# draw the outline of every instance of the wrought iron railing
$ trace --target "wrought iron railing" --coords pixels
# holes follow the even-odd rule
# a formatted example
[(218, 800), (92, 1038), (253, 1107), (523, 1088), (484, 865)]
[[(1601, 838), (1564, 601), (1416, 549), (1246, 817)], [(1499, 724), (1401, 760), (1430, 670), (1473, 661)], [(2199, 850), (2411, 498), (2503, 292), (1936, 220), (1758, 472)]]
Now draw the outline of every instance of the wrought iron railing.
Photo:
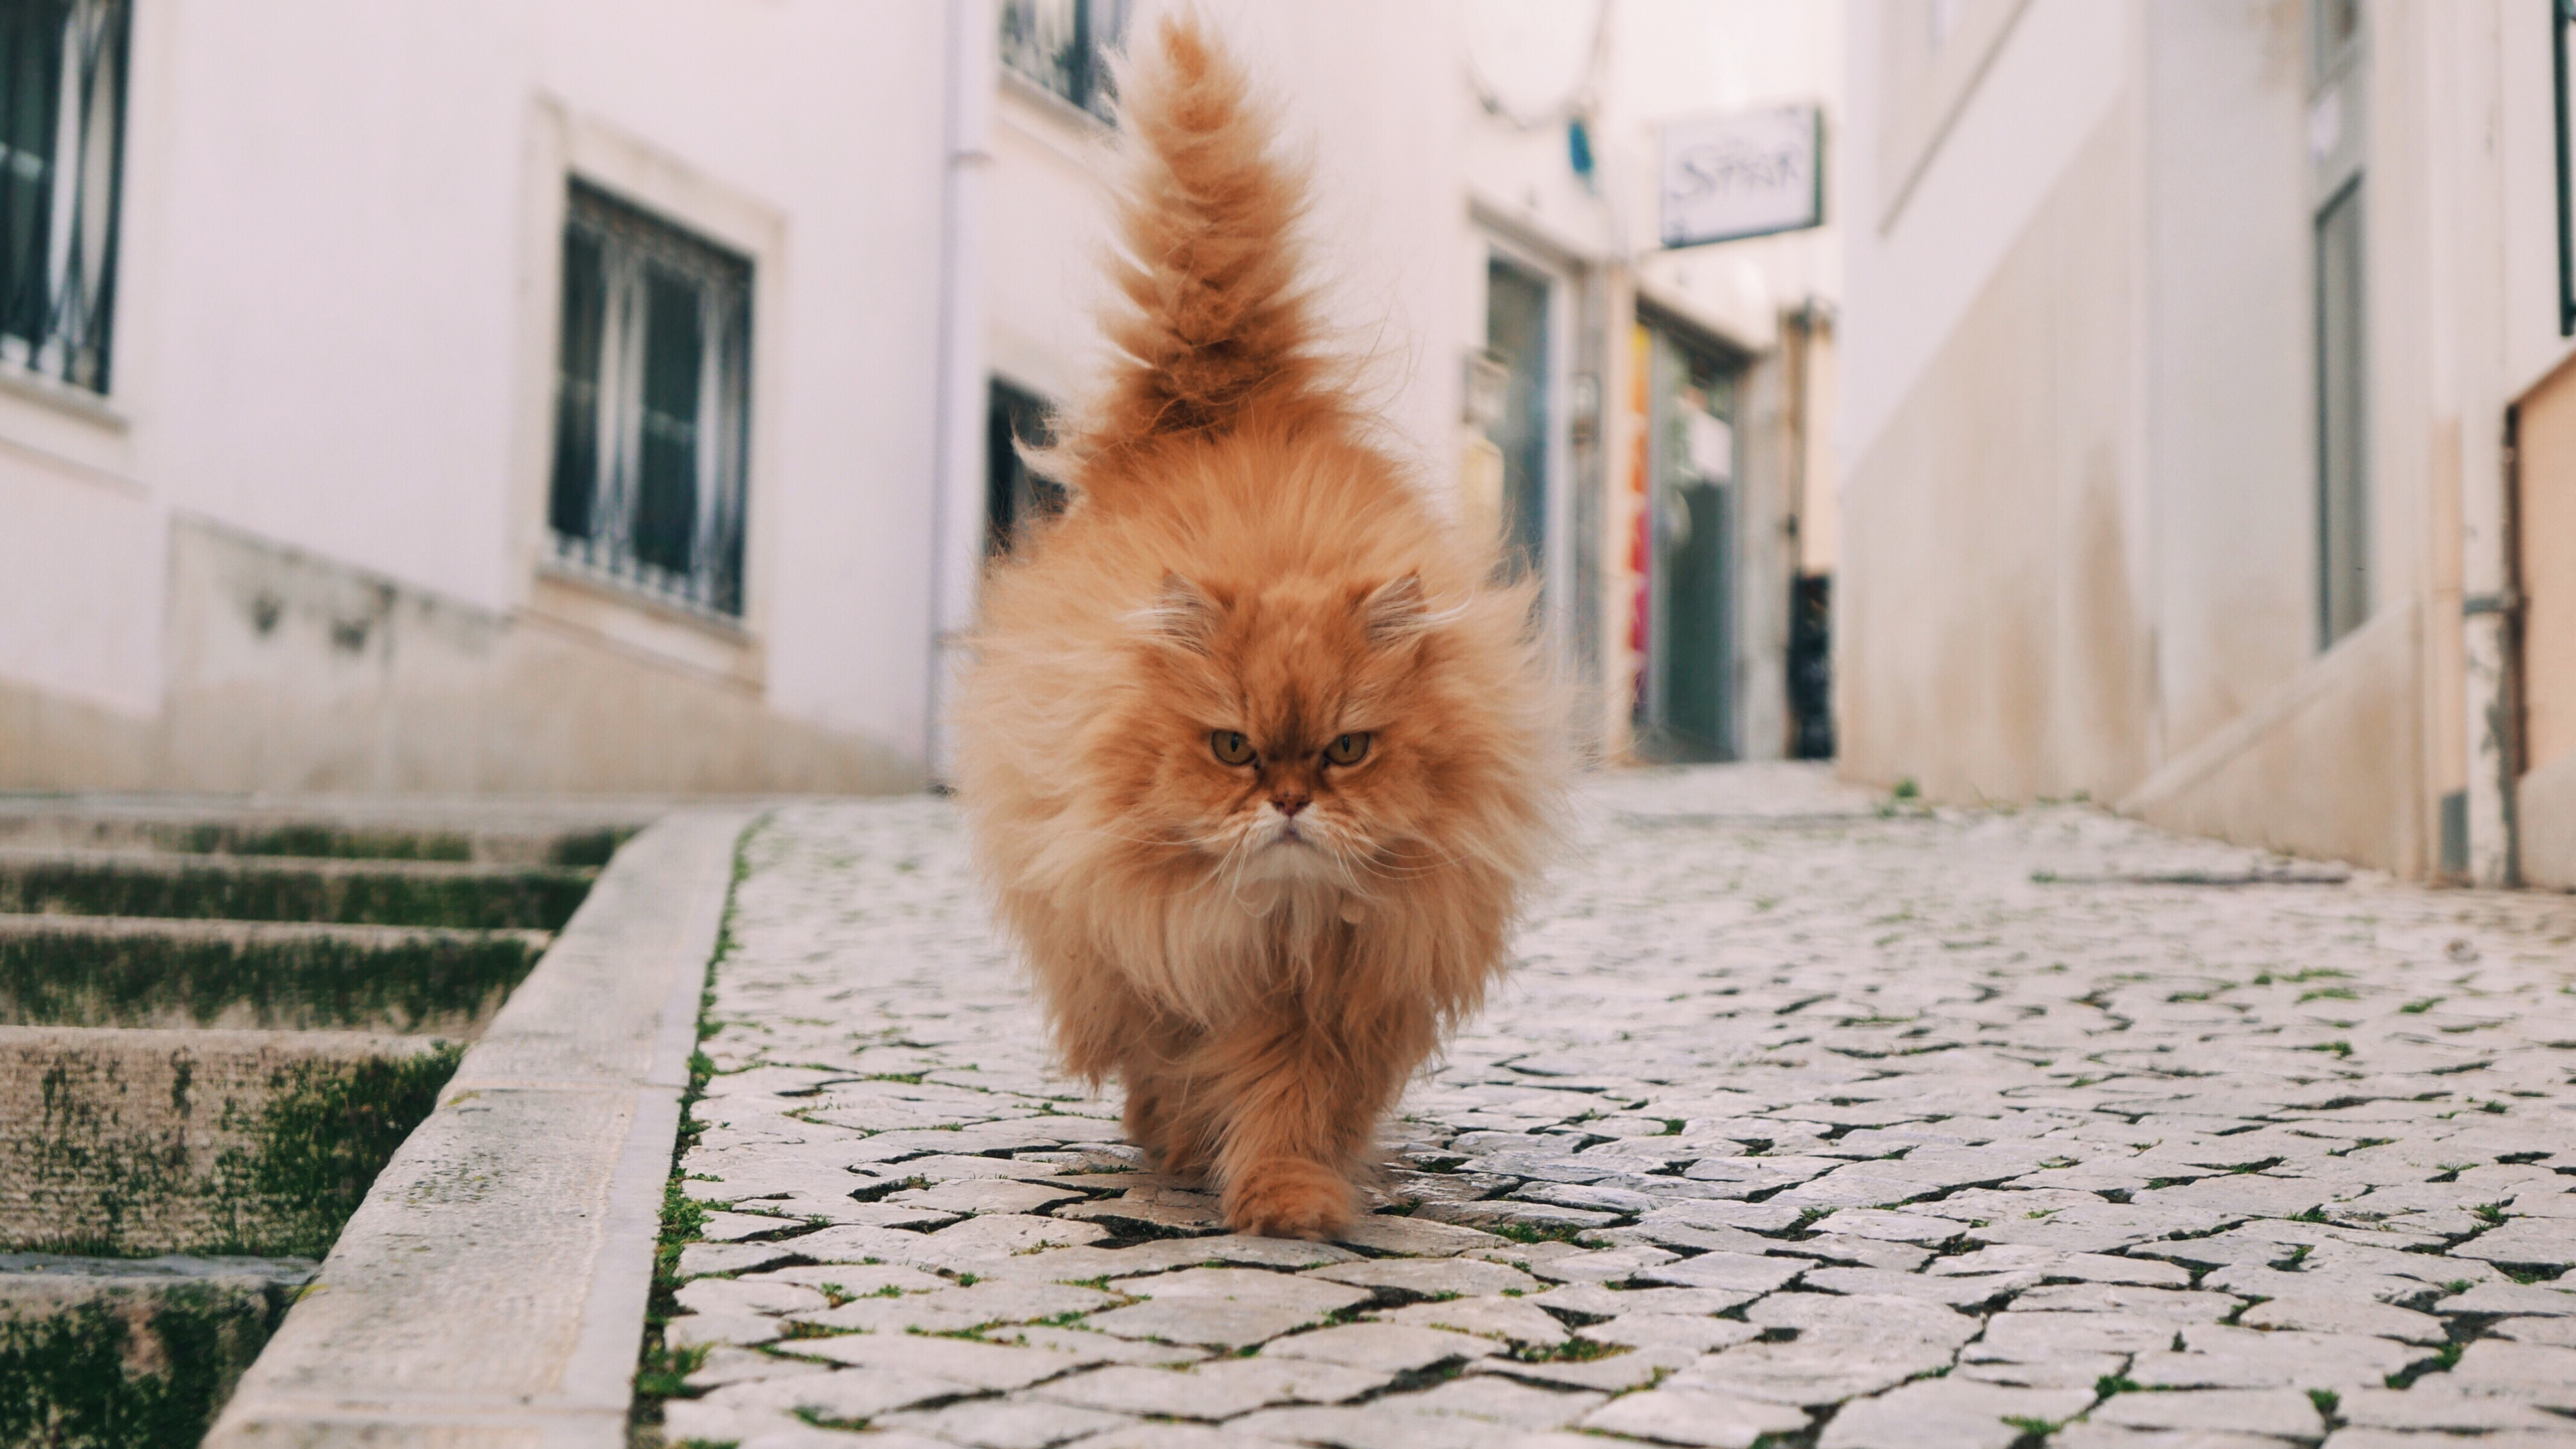
[(1002, 0), (1000, 19), (1001, 62), (1007, 69), (1104, 120), (1111, 119), (1114, 93), (1107, 55), (1122, 45), (1131, 0)]
[(115, 286), (125, 78), (130, 16), (127, 0), (0, 0), (0, 360), (91, 391), (107, 391)]
[(555, 450), (549, 516), (556, 558), (563, 566), (691, 610), (730, 620), (742, 613), (751, 312), (751, 263), (582, 183), (573, 184), (565, 231)]

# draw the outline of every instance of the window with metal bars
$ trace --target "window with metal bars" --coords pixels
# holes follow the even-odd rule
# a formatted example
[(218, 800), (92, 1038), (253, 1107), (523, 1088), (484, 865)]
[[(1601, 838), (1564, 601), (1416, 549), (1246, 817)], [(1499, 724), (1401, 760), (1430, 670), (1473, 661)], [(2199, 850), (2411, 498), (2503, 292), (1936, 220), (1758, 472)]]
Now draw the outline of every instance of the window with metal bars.
[(93, 392), (108, 391), (120, 183), (124, 89), (130, 15), (126, 0), (0, 0), (0, 360)]
[(1111, 119), (1114, 94), (1107, 57), (1123, 43), (1131, 0), (1003, 0), (1000, 16), (1000, 51), (1005, 68), (1104, 120)]
[(568, 568), (697, 612), (733, 619), (742, 613), (752, 267), (749, 261), (581, 182), (574, 182), (565, 228), (555, 447), (549, 515), (556, 559)]

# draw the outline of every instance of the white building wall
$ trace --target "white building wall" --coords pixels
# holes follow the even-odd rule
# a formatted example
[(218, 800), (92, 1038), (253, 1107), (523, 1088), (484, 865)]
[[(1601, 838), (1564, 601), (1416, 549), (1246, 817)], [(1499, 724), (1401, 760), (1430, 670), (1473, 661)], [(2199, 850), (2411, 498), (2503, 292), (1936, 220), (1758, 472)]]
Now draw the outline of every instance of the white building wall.
[[(928, 742), (946, 66), (952, 12), (990, 31), (993, 6), (689, 0), (475, 0), (424, 8), (165, 0), (140, 6), (131, 76), (115, 391), (104, 402), (0, 381), (0, 783), (389, 789), (862, 787), (917, 780)], [(543, 568), (563, 186), (576, 173), (755, 259), (748, 606), (736, 634), (550, 577)], [(1289, 10), (1245, 2), (1213, 7), (1316, 171), (1315, 246), (1329, 313), (1433, 487), (1446, 486), (1462, 338), (1443, 285), (1463, 225), (1454, 7), (1336, 3)], [(975, 367), (1066, 398), (1092, 374), (1102, 224), (1094, 174), (1106, 129), (986, 72), (997, 93), (980, 249), (963, 261), (989, 323)]]
[(1890, 208), (1901, 179), (1882, 174), (1892, 86), (1884, 71), (1892, 25), (1928, 25), (1931, 6), (1909, 0), (1853, 0), (1848, 12), (1851, 80), (1838, 196), (1856, 221), (1846, 232), (1847, 288), (1839, 443), (1844, 457), (1857, 460), (1871, 449), (2053, 189), (2126, 93), (2133, 41), (2131, 8), (2114, 0), (2034, 0), (2007, 33), (1899, 208)]
[[(1844, 441), (1851, 460), (1839, 670), (1850, 773), (1882, 782), (1914, 775), (1939, 796), (2005, 798), (2088, 790), (2160, 823), (2417, 873), (2505, 879), (2513, 829), (2503, 430), (2506, 411), (2569, 355), (2557, 329), (2554, 154), (2547, 8), (2492, 0), (2375, 0), (2365, 7), (2365, 75), (2335, 120), (2311, 103), (2305, 5), (2186, 0), (2094, 5), (2073, 0), (1855, 0), (1850, 183), (1882, 217), (1851, 235)], [(2319, 643), (2314, 149), (2338, 132), (2363, 147), (2370, 617), (2327, 647)], [(1887, 67), (1938, 15), (2003, 37), (1953, 113), (1928, 115), (1941, 87)], [(1870, 130), (1932, 139), (1918, 176), (1892, 176)]]
[(168, 172), (169, 285), (148, 337), (165, 395), (152, 400), (155, 457), (171, 506), (491, 610), (524, 602), (532, 563), (518, 526), (531, 480), (512, 464), (510, 441), (527, 384), (515, 356), (520, 327), (552, 304), (524, 275), (522, 161), (541, 100), (597, 122), (783, 217), (788, 235), (776, 314), (754, 318), (779, 372), (752, 427), (768, 464), (750, 570), (765, 593), (770, 703), (791, 715), (919, 750), (918, 656), (928, 585), (920, 571), (932, 372), (916, 363), (932, 334), (936, 152), (940, 20), (935, 7), (560, 3), (393, 8), (173, 6), (174, 108), (185, 115)]

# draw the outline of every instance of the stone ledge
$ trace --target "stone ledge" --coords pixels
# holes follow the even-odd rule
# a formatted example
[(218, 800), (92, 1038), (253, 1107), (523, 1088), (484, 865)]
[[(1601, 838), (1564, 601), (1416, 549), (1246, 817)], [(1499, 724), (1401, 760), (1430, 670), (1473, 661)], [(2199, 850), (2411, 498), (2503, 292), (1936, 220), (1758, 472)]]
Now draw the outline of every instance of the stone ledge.
[(675, 812), (627, 844), (542, 961), (466, 1056), (434, 1112), (379, 1177), (305, 1295), (250, 1371), (206, 1442), (210, 1449), (325, 1443), (622, 1446), (656, 1237), (702, 989), (730, 885), (734, 846), (753, 812), (725, 809)]

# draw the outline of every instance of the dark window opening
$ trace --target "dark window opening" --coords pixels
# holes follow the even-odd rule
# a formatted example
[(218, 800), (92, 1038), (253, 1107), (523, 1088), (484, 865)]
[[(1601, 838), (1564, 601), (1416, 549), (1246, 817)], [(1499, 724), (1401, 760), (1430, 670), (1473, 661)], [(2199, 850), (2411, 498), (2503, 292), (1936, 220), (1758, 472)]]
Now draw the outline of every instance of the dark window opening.
[(1000, 17), (1000, 55), (1005, 68), (1101, 119), (1112, 119), (1115, 96), (1109, 57), (1123, 42), (1131, 0), (1003, 0)]
[(990, 384), (987, 427), (987, 554), (1006, 552), (1029, 527), (1062, 511), (1068, 497), (1061, 485), (1033, 474), (1016, 447), (1022, 442), (1041, 447), (1052, 441), (1048, 405), (1039, 396), (997, 379)]
[(0, 8), (0, 360), (102, 394), (108, 388), (117, 245), (125, 75), (130, 12), (124, 0), (11, 0)]
[(583, 183), (573, 184), (564, 241), (554, 457), (548, 510), (556, 560), (564, 566), (685, 608), (731, 618), (742, 614), (747, 458), (751, 267), (748, 261)]
[(1792, 583), (1788, 670), (1790, 707), (1794, 725), (1792, 756), (1799, 759), (1821, 760), (1834, 758), (1831, 680), (1831, 575), (1812, 574), (1798, 576)]

